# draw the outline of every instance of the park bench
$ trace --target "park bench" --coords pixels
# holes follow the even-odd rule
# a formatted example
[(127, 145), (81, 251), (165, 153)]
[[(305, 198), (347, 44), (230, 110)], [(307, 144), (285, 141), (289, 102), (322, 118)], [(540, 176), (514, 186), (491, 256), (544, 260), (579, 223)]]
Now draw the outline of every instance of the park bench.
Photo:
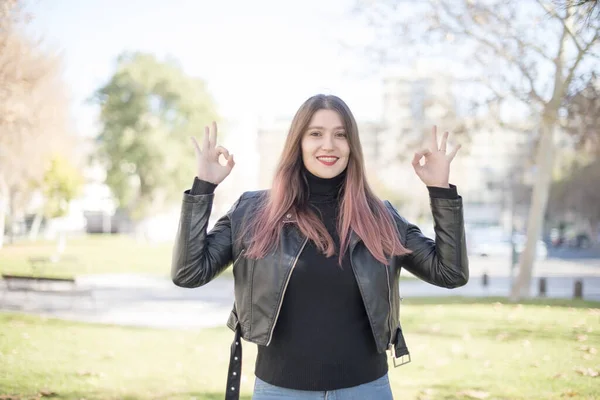
[(43, 276), (40, 272), (42, 266), (50, 266), (55, 263), (67, 261), (74, 262), (78, 262), (77, 258), (64, 256), (57, 260), (51, 257), (29, 257), (28, 259), (32, 274), (12, 274), (4, 273), (1, 275), (4, 282), (5, 290), (3, 291), (2, 304), (4, 303), (6, 292), (24, 292), (29, 300), (29, 293), (42, 294), (46, 294), (58, 296), (64, 296), (66, 295), (71, 297), (71, 307), (76, 297), (86, 297), (90, 299), (95, 307), (95, 300), (93, 292), (90, 288), (78, 286), (75, 278), (65, 277)]
[[(58, 291), (63, 290), (67, 286), (70, 288), (74, 288), (76, 283), (74, 278), (66, 278), (48, 277), (29, 275), (2, 274), (2, 277), (6, 284), (7, 290), (24, 290), (47, 291)], [(67, 284), (59, 287), (55, 284)]]

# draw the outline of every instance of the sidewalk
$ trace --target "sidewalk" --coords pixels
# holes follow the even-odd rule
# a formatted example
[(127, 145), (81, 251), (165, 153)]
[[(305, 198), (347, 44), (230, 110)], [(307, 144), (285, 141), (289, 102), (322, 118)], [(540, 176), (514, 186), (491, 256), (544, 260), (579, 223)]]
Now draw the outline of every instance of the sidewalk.
[[(28, 292), (8, 292), (0, 282), (0, 310), (15, 311), (65, 319), (90, 322), (161, 328), (192, 329), (225, 325), (233, 303), (233, 280), (229, 278), (218, 278), (201, 288), (189, 289), (175, 287), (168, 277), (123, 274), (91, 275), (78, 277), (77, 282), (79, 286), (91, 289), (92, 297)], [(478, 259), (471, 258), (471, 275), (469, 283), (463, 287), (451, 290), (437, 287), (418, 280), (403, 280), (400, 284), (400, 295), (405, 298), (427, 296), (507, 296), (509, 292), (509, 266), (500, 260)], [(558, 298), (572, 298), (574, 281), (582, 279), (584, 299), (600, 301), (600, 259), (592, 262), (578, 263), (559, 261), (548, 261), (536, 267), (535, 276), (547, 278), (547, 297)], [(532, 279), (531, 295), (537, 295), (538, 279)], [(482, 286), (482, 276), (485, 272), (488, 276), (488, 286)]]

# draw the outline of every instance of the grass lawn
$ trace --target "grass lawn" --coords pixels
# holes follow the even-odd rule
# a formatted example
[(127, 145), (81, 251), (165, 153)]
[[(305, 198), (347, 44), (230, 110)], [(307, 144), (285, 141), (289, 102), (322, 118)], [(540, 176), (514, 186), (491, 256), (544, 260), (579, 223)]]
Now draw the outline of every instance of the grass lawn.
[(68, 239), (64, 255), (68, 258), (77, 258), (77, 263), (68, 260), (42, 266), (39, 271), (33, 271), (28, 262), (28, 257), (50, 257), (55, 251), (56, 243), (49, 241), (40, 241), (32, 242), (24, 241), (8, 245), (0, 250), (0, 272), (15, 274), (29, 274), (34, 273), (47, 276), (70, 277), (83, 274), (118, 273), (135, 273), (168, 275), (170, 271), (172, 246), (172, 242), (154, 244), (137, 240), (131, 237), (123, 235), (87, 235)]
[[(600, 368), (600, 314), (599, 303), (563, 301), (533, 301), (528, 304), (506, 304), (493, 299), (408, 299), (403, 303), (402, 320), (413, 362), (389, 371), (396, 400), (457, 399), (600, 399), (600, 379), (597, 375)], [(222, 399), (232, 333), (226, 328), (191, 331), (140, 329), (77, 323), (0, 312), (0, 399), (36, 399), (43, 394), (59, 399), (166, 399)], [(257, 347), (244, 342), (243, 399), (249, 400), (254, 382), (253, 369)]]
[[(28, 257), (50, 257), (55, 251), (56, 243), (51, 241), (40, 241), (32, 242), (24, 241), (8, 245), (0, 250), (0, 273), (5, 274), (28, 275), (39, 275), (51, 277), (73, 277), (84, 274), (123, 273), (155, 274), (168, 276), (170, 272), (173, 242), (155, 244), (137, 240), (131, 237), (123, 235), (87, 235), (68, 239), (64, 255), (66, 260), (42, 265), (39, 269), (33, 270), (28, 261)], [(232, 268), (227, 268), (221, 276), (233, 277)], [(412, 275), (401, 276), (401, 280), (415, 279)], [(78, 262), (72, 261), (74, 257)]]

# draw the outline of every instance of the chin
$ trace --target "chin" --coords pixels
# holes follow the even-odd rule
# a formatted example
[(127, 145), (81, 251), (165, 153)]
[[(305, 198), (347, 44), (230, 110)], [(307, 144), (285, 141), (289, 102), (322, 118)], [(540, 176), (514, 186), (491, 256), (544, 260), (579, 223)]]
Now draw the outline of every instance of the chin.
[(316, 175), (322, 178), (328, 179), (333, 178), (337, 176), (342, 173), (343, 170), (336, 170), (334, 171), (329, 169), (325, 170), (319, 169), (313, 174)]
[(347, 163), (337, 163), (332, 166), (326, 166), (322, 164), (318, 161), (313, 162), (305, 163), (305, 168), (312, 174), (321, 178), (328, 179), (333, 178), (339, 175), (344, 172), (348, 165)]

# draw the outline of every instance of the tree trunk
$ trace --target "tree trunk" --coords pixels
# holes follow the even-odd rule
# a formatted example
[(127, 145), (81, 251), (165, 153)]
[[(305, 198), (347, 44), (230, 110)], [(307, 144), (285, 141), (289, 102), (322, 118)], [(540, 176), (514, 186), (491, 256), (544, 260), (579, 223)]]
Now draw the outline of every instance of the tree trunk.
[(4, 232), (5, 232), (6, 212), (6, 200), (0, 193), (0, 249), (3, 248), (5, 235)]
[(530, 296), (530, 288), (534, 263), (536, 254), (537, 242), (542, 230), (548, 199), (551, 182), (555, 148), (554, 141), (554, 131), (556, 127), (556, 119), (552, 117), (547, 117), (542, 121), (541, 128), (541, 135), (537, 150), (536, 159), (536, 171), (534, 180), (533, 193), (528, 217), (526, 246), (520, 257), (518, 277), (515, 283), (511, 289), (510, 300), (517, 301), (522, 298), (526, 298)]
[(9, 212), (8, 214), (9, 218), (8, 235), (8, 243), (13, 245), (14, 241), (14, 237), (15, 231), (14, 233), (16, 214), (16, 194), (12, 187), (9, 191), (9, 199), (8, 208)]
[(52, 261), (52, 262), (56, 262), (60, 261), (61, 258), (65, 251), (66, 247), (66, 234), (61, 228), (58, 233), (58, 235), (55, 252), (53, 256), (51, 257)]
[(0, 176), (0, 249), (3, 248), (5, 236), (6, 222), (7, 203), (8, 199), (7, 200), (8, 188), (6, 182), (1, 173)]
[(41, 225), (43, 218), (42, 214), (39, 211), (35, 216), (30, 229), (29, 234), (29, 241), (33, 241), (37, 240), (41, 226)]

